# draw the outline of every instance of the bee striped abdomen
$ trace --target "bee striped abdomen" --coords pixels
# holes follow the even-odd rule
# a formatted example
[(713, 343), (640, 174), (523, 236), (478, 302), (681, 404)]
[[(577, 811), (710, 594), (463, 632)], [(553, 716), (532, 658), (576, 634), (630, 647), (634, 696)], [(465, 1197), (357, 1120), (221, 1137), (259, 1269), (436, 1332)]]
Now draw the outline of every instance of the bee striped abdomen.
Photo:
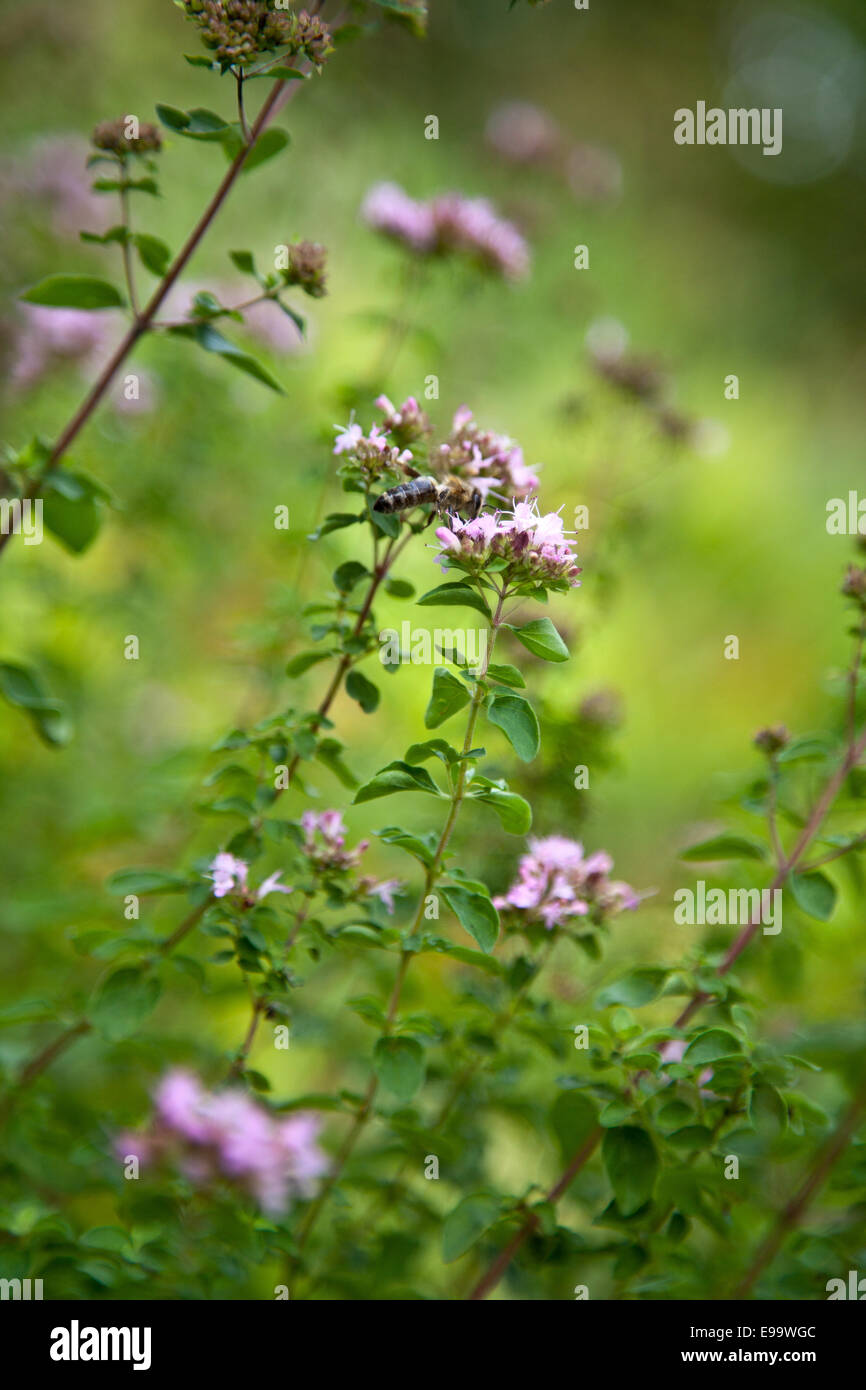
[(378, 512), (389, 514), (410, 509), (423, 504), (437, 501), (438, 485), (433, 477), (421, 477), (404, 484), (400, 484), (386, 491), (376, 499), (373, 509)]

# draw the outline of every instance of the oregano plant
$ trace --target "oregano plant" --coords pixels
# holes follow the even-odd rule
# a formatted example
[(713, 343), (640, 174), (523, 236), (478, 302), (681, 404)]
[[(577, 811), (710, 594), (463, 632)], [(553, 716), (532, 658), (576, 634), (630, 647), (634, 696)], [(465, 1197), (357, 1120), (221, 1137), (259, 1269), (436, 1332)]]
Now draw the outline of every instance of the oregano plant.
[[(775, 1006), (805, 994), (803, 958), (837, 950), (862, 900), (866, 769), (866, 579), (862, 536), (841, 582), (835, 648), (846, 660), (823, 681), (819, 726), (793, 731), (780, 721), (781, 682), (767, 680), (765, 727), (741, 729), (742, 767), (701, 792), (678, 845), (647, 862), (604, 817), (609, 776), (621, 778), (620, 804), (637, 805), (617, 691), (583, 687), (585, 646), (605, 668), (605, 623), (584, 632), (587, 592), (614, 555), (587, 547), (561, 482), (585, 462), (569, 451), (557, 487), (488, 409), (443, 372), (421, 373), (411, 396), (394, 387), (407, 341), (424, 338), (437, 270), (511, 294), (531, 278), (529, 240), (489, 197), (419, 188), (411, 194), (390, 178), (371, 182), (359, 218), (397, 257), (369, 361), (347, 368), (329, 397), (344, 414), (330, 439), (323, 400), (303, 401), (320, 443), (285, 465), (308, 520), (294, 578), (281, 550), (281, 634), (250, 638), (255, 691), (229, 699), (205, 756), (165, 755), (164, 803), (110, 832), (122, 805), (151, 793), (123, 785), (88, 807), (92, 849), (80, 872), (87, 906), (70, 921), (48, 892), (14, 922), (10, 997), (0, 1012), (0, 1282), (37, 1281), (54, 1301), (748, 1301), (860, 1298), (866, 1182), (865, 1033), (859, 1017), (825, 1021)], [(250, 249), (226, 249), (249, 295), (197, 287), (182, 314), (171, 294), (230, 193), (291, 144), (278, 119), (302, 87), (339, 80), (339, 49), (389, 17), (414, 38), (425, 31), (426, 6), (408, 0), (301, 7), (262, 0), (185, 0), (178, 5), (198, 43), (185, 62), (214, 81), (216, 108), (156, 103), (154, 123), (130, 114), (101, 121), (91, 135), (93, 191), (113, 204), (111, 226), (81, 229), (84, 244), (107, 259), (104, 276), (59, 268), (21, 291), (26, 307), (125, 316), (123, 333), (66, 425), (8, 450), (0, 481), (8, 493), (0, 554), (24, 528), (4, 524), (40, 503), (46, 528), (75, 556), (94, 541), (113, 495), (70, 454), (145, 336), (199, 348), (297, 406), (277, 374), (233, 336), (261, 305), (305, 331), (300, 305), (348, 279), (313, 227), (285, 241), (272, 268)], [(667, 460), (697, 427), (670, 407), (656, 362), (609, 346), (610, 322), (595, 343), (594, 373), (624, 397)], [(162, 169), (183, 140), (222, 167), (211, 199), (179, 249), (158, 235)], [(36, 670), (12, 656), (0, 662), (0, 692), (54, 750), (69, 742), (69, 719)], [(234, 572), (231, 599), (204, 615), (222, 643), (258, 600)], [(12, 977), (34, 924), (53, 940), (32, 992)], [(630, 698), (639, 699), (647, 676), (635, 660)], [(233, 658), (221, 646), (208, 672), (225, 672)], [(257, 542), (244, 538), (245, 571), (255, 570)]]

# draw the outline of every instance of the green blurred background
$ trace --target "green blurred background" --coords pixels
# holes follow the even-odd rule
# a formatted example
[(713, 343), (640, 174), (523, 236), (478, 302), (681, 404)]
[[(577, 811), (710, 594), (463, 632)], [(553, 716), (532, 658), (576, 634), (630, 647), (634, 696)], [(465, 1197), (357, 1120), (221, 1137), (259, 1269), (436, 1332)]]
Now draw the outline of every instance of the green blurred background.
[[(245, 246), (268, 266), (276, 244), (307, 236), (329, 247), (329, 297), (308, 302), (309, 344), (294, 353), (269, 352), (233, 328), (285, 383), (284, 398), (181, 343), (149, 340), (134, 359), (154, 380), (154, 408), (129, 415), (104, 406), (73, 448), (73, 462), (109, 487), (117, 503), (85, 557), (70, 556), (54, 541), (10, 548), (0, 571), (0, 657), (32, 664), (69, 707), (75, 736), (63, 750), (44, 747), (20, 712), (0, 706), (0, 898), (4, 991), (76, 998), (103, 967), (75, 954), (74, 933), (122, 925), (103, 880), (129, 863), (173, 868), (224, 844), (232, 826), (195, 813), (211, 745), (229, 729), (301, 699), (282, 673), (288, 654), (306, 644), (300, 606), (328, 588), (333, 565), (353, 556), (354, 529), (308, 543), (333, 466), (331, 424), (346, 421), (350, 388), (370, 378), (384, 348), (380, 322), (401, 303), (402, 254), (360, 223), (357, 209), (372, 182), (392, 178), (418, 198), (449, 189), (489, 197), (524, 229), (534, 252), (531, 277), (512, 287), (448, 265), (435, 266), (409, 310), (414, 326), (386, 379), (375, 383), (398, 401), (438, 375), (440, 398), (426, 404), (441, 431), (464, 401), (482, 425), (512, 434), (542, 471), (543, 508), (590, 506), (590, 529), (579, 536), (583, 586), (551, 609), (576, 653), (563, 668), (526, 658), (550, 719), (540, 773), (517, 772), (515, 787), (531, 790), (538, 833), (572, 832), (614, 854), (618, 875), (658, 896), (613, 927), (603, 974), (627, 961), (677, 956), (693, 942), (672, 925), (671, 891), (691, 881), (675, 851), (719, 823), (724, 768), (757, 773), (751, 734), (772, 721), (805, 733), (836, 717), (825, 676), (848, 657), (839, 584), (852, 544), (825, 531), (826, 501), (862, 484), (864, 109), (862, 97), (866, 14), (860, 4), (629, 3), (507, 8), (506, 0), (434, 1), (427, 42), (393, 28), (342, 49), (279, 120), (292, 136), (290, 151), (242, 179), (187, 273), (197, 287), (237, 282), (227, 251)], [(196, 35), (167, 0), (8, 5), (0, 12), (4, 66), (3, 294), (7, 369), (14, 356), (15, 294), (51, 270), (119, 274), (116, 248), (90, 248), (57, 234), (47, 200), (22, 176), (45, 140), (85, 139), (96, 122), (131, 112), (152, 120), (155, 102), (232, 112), (229, 85), (184, 64)], [(850, 886), (831, 925), (792, 923), (789, 941), (809, 948), (785, 970), (756, 962), (769, 1030), (863, 1014), (866, 921)], [(715, 424), (716, 451), (664, 439), (649, 412), (600, 381), (587, 358), (586, 331), (609, 317), (626, 327), (633, 350), (660, 358), (674, 381), (676, 409)], [(490, 113), (507, 100), (538, 104), (558, 122), (565, 143), (599, 146), (621, 171), (621, 192), (601, 199), (570, 185), (559, 167), (510, 165), (484, 139)], [(407, 666), (382, 680), (384, 704), (372, 719), (343, 696), (333, 714), (360, 776), (370, 773), (418, 736), (430, 671)], [(168, 138), (161, 160), (162, 200), (135, 204), (136, 223), (178, 248), (225, 168), (220, 148)], [(674, 145), (673, 110), (745, 91), (755, 106), (785, 106), (783, 154)], [(19, 446), (34, 432), (53, 437), (78, 403), (86, 383), (75, 365), (61, 365), (26, 390), (6, 380), (4, 437)], [(246, 1012), (242, 991), (219, 993), (220, 1009), (193, 990), (160, 1006), (160, 1026), (225, 1049), (234, 1046)], [(575, 714), (582, 700), (602, 688), (617, 691), (624, 711), (609, 769), (587, 758)], [(516, 848), (490, 824), (465, 836), (502, 888), (513, 870)], [(279, 1063), (282, 1086), (326, 1067), (326, 1048), (312, 1033), (309, 1049)], [(437, 581), (430, 554), (417, 544), (399, 570), (423, 589)], [(323, 806), (345, 802), (345, 791), (322, 769), (309, 779)], [(2, 1035), (6, 1064), (28, 1055), (34, 1041), (19, 1030)], [(407, 604), (386, 599), (376, 607), (383, 627), (413, 616)], [(172, 926), (171, 899), (145, 907), (149, 922)], [(406, 875), (406, 861), (377, 848), (376, 868)], [(357, 833), (382, 822), (362, 807), (347, 816)], [(574, 766), (590, 762), (590, 793), (573, 790)], [(300, 684), (311, 705), (323, 687), (316, 668)], [(273, 507), (290, 506), (291, 531), (274, 531)], [(125, 635), (140, 637), (140, 661), (123, 660)], [(589, 246), (590, 269), (572, 268), (577, 243)], [(514, 772), (505, 746), (490, 742), (500, 770)], [(739, 661), (723, 659), (726, 635), (739, 636)], [(725, 376), (739, 376), (740, 399), (724, 399)], [(427, 115), (439, 116), (439, 140), (424, 140)], [(82, 1082), (81, 1055), (62, 1072)], [(323, 505), (342, 509), (334, 480)]]

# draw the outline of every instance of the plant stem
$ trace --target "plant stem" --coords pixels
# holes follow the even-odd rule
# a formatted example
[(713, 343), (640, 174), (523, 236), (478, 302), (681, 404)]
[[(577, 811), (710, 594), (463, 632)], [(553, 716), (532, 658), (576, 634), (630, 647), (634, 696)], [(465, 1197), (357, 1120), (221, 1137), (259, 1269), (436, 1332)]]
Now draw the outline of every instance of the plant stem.
[[(92, 1030), (93, 1025), (86, 1017), (82, 1017), (36, 1054), (24, 1067), (0, 1108), (0, 1119), (5, 1119), (14, 1097), (39, 1076), (80, 1037), (84, 1036)], [(170, 936), (161, 943), (156, 953), (158, 959), (164, 959), (196, 925), (212, 902), (210, 895), (205, 902), (190, 912)]]
[[(797, 866), (828, 813), (846, 777), (859, 761), (866, 747), (866, 729), (856, 738), (856, 729), (849, 721), (848, 747), (840, 764), (829, 778), (789, 856), (784, 859), (770, 886), (769, 893), (781, 888)], [(531, 1212), (510, 1242), (496, 1258), (468, 1296), (471, 1301), (482, 1301), (497, 1284), (517, 1252), (538, 1226), (538, 1217)], [(582, 1144), (548, 1194), (546, 1200), (554, 1204), (568, 1188), (575, 1177), (592, 1155), (604, 1134), (603, 1127), (597, 1126)], [(715, 972), (721, 977), (728, 972), (761, 927), (763, 914), (760, 910), (745, 926), (731, 946)], [(698, 990), (675, 1020), (674, 1027), (683, 1028), (693, 1016), (712, 996)], [(858, 672), (863, 640), (861, 635), (855, 654), (852, 669)]]
[(244, 1068), (254, 1041), (260, 1019), (265, 1007), (265, 1001), (258, 996), (253, 1002), (251, 1018), (246, 1034), (239, 1050), (227, 1074), (226, 1081), (230, 1082), (238, 1077)]
[(761, 1245), (751, 1265), (731, 1296), (737, 1300), (748, 1295), (758, 1277), (776, 1256), (787, 1235), (799, 1222), (807, 1207), (823, 1185), (835, 1164), (852, 1138), (866, 1107), (866, 1083), (855, 1095), (838, 1127), (823, 1147), (813, 1170), (778, 1216), (772, 1229)]
[[(380, 564), (376, 567), (370, 587), (353, 631), (353, 635), (358, 635), (367, 619), (376, 593), (394, 561), (411, 538), (410, 531), (398, 544), (391, 541)], [(341, 659), (332, 681), (318, 708), (317, 713), (319, 723), (325, 718), (347, 672), (355, 658), (345, 654)], [(203, 905), (192, 912), (181, 922), (174, 932), (160, 947), (159, 955), (168, 954), (198, 922), (211, 901), (210, 896)], [(42, 1052), (29, 1062), (19, 1081), (19, 1087), (30, 1067), (37, 1067), (33, 1075), (38, 1075), (58, 1056), (65, 1050), (65, 1046), (55, 1052), (52, 1044)], [(301, 758), (296, 754), (291, 761), (287, 780), (289, 784)], [(70, 1044), (90, 1028), (89, 1024), (79, 1032), (71, 1029)], [(279, 788), (277, 794), (284, 790)]]
[[(298, 1250), (302, 1251), (330, 1194), (340, 1179), (354, 1148), (370, 1117), (378, 1086), (378, 1078), (372, 1073), (360, 1107), (337, 1155), (330, 1175), (308, 1212), (298, 1237)], [(431, 862), (426, 868), (424, 882), (415, 915), (407, 935), (408, 939), (414, 937), (422, 921), (427, 899), (438, 881), (442, 863), (465, 795), (467, 772), (465, 756), (461, 761), (448, 813)], [(490, 623), (490, 637), (482, 667), (478, 674), (470, 705), (462, 752), (466, 754), (472, 749), (474, 733), (481, 704), (486, 693), (485, 677), (494, 650), (506, 594), (504, 588), (499, 594), (496, 610)], [(404, 947), (401, 954), (388, 1006), (383, 1037), (390, 1036), (408, 969), (415, 952)]]
[[(238, 151), (207, 207), (141, 313), (137, 315), (95, 383), (56, 440), (40, 474), (34, 478), (24, 495), (24, 500), (36, 498), (40, 495), (46, 476), (55, 469), (108, 390), (117, 371), (141, 338), (149, 329), (157, 313), (221, 208), (255, 144), (283, 99), (290, 100), (300, 83), (287, 84), (279, 80), (274, 83), (251, 129), (249, 141)], [(12, 529), (0, 536), (0, 557), (15, 533)]]
[[(412, 537), (413, 531), (408, 531), (401, 541), (390, 540), (381, 561), (374, 564), (373, 577), (351, 634), (353, 638), (359, 636), (369, 616), (376, 595), (394, 562)], [(313, 728), (314, 732), (326, 717), (347, 673), (358, 659), (350, 653), (344, 653), (340, 658), (332, 680), (316, 711), (316, 718)], [(287, 782), (289, 786), (300, 761), (300, 755), (296, 753), (288, 765)], [(284, 788), (277, 788), (278, 795)]]
[(125, 281), (129, 297), (133, 320), (137, 321), (139, 317), (139, 311), (130, 243), (131, 233), (131, 217), (128, 190), (125, 185), (126, 181), (126, 171), (125, 160), (121, 159), (121, 179), (122, 187), (120, 193), (122, 224), (126, 233), (122, 242), (122, 255)]

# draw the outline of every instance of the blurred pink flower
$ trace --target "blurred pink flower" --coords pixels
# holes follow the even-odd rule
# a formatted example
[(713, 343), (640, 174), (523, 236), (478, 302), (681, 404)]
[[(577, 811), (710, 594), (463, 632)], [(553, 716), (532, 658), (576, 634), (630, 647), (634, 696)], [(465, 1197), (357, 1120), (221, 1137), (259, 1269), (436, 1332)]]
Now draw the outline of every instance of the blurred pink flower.
[(400, 241), (410, 249), (417, 252), (429, 252), (433, 249), (435, 238), (432, 212), (429, 205), (415, 200), (396, 184), (383, 181), (370, 189), (361, 206), (361, 217), (372, 228), (393, 239)]
[(557, 152), (561, 138), (559, 127), (551, 115), (540, 107), (527, 102), (514, 101), (505, 103), (495, 108), (488, 119), (485, 130), (485, 141), (503, 158), (514, 163), (527, 165), (547, 162)]
[(505, 895), (494, 898), (494, 905), (500, 909), (513, 908), (526, 913), (530, 919), (540, 921), (549, 929), (563, 924), (572, 917), (591, 915), (603, 919), (638, 905), (640, 898), (627, 884), (609, 880), (608, 875), (613, 866), (610, 856), (600, 851), (585, 858), (582, 844), (562, 836), (554, 835), (543, 839), (529, 838), (529, 852), (520, 858), (518, 876)]
[(334, 810), (316, 812), (309, 810), (302, 813), (301, 826), (304, 836), (304, 851), (313, 864), (322, 869), (346, 869), (354, 866), (369, 846), (369, 840), (360, 841), (353, 850), (345, 850), (346, 831), (340, 811)]
[(115, 1141), (115, 1151), (124, 1158), (134, 1154), (143, 1163), (173, 1160), (190, 1181), (203, 1186), (220, 1175), (238, 1183), (256, 1199), (263, 1210), (272, 1216), (281, 1214), (294, 1196), (312, 1197), (318, 1180), (329, 1168), (327, 1157), (317, 1146), (319, 1123), (315, 1116), (300, 1113), (285, 1119), (274, 1115), (241, 1090), (207, 1091), (196, 1076), (182, 1069), (175, 1069), (164, 1075), (155, 1092), (155, 1113), (149, 1130), (139, 1135), (123, 1132)]
[(488, 268), (508, 279), (516, 280), (524, 277), (529, 271), (530, 259), (528, 245), (514, 224), (498, 216), (491, 203), (486, 198), (468, 198), (456, 192), (443, 194), (425, 202), (416, 201), (395, 183), (379, 183), (369, 191), (361, 207), (361, 217), (373, 229), (400, 242), (410, 250), (421, 255), (461, 253), (477, 258)]
[(29, 388), (44, 376), (48, 370), (60, 361), (73, 361), (86, 372), (94, 371), (109, 350), (118, 333), (117, 324), (106, 313), (67, 308), (57, 308), (21, 303), (17, 334), (13, 330), (15, 355), (11, 375), (12, 383), (21, 388)]
[(79, 231), (105, 232), (115, 219), (111, 200), (92, 191), (86, 161), (91, 151), (87, 142), (59, 134), (40, 140), (7, 166), (0, 181), (0, 203), (10, 203), (24, 199), (38, 199), (48, 206), (54, 233), (59, 237), (78, 239)]

